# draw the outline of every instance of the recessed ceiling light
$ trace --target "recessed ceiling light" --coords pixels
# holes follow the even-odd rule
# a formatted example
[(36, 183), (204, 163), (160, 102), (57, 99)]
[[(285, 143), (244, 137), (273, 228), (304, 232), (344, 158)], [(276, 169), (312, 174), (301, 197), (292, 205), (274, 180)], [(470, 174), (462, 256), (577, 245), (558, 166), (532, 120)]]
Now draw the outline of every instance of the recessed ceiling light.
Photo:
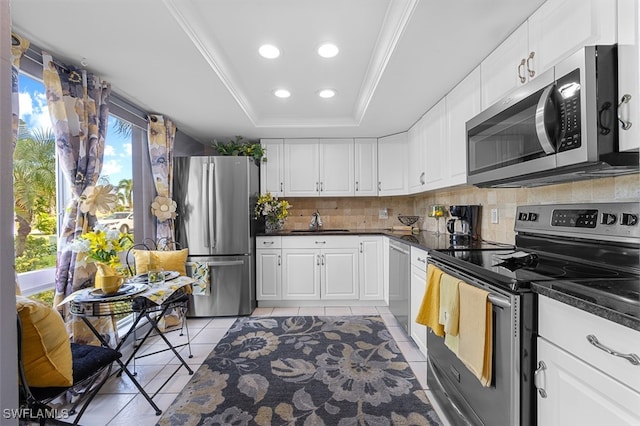
[(339, 50), (337, 46), (333, 44), (329, 43), (325, 43), (320, 46), (317, 51), (320, 56), (326, 58), (330, 58), (334, 57), (338, 54)]
[(272, 45), (266, 44), (259, 47), (259, 54), (265, 58), (269, 59), (273, 59), (279, 57), (280, 53), (279, 49), (276, 46)]
[(291, 94), (288, 90), (284, 89), (278, 89), (273, 92), (276, 97), (283, 98), (287, 98), (291, 96)]
[(335, 90), (331, 89), (323, 89), (318, 92), (318, 95), (323, 98), (331, 98), (335, 96), (336, 94)]

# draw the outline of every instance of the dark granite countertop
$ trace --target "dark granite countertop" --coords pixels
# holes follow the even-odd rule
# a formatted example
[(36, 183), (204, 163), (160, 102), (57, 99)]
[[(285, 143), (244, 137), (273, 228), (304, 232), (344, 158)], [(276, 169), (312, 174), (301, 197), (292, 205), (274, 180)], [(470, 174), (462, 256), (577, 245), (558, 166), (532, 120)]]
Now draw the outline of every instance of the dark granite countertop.
[[(532, 283), (532, 289), (535, 293), (547, 296), (566, 304), (636, 330), (640, 331), (640, 303), (633, 303), (622, 300), (614, 293), (609, 297), (605, 294), (601, 294), (595, 299), (592, 294), (586, 286), (575, 285), (568, 288), (560, 282), (551, 281), (547, 282), (542, 281)], [(388, 229), (343, 230), (324, 230), (319, 234), (326, 235), (383, 235), (426, 251), (449, 248), (451, 246), (448, 235), (444, 232), (438, 235), (434, 232), (428, 231), (421, 231), (417, 233), (412, 233), (408, 231), (396, 231)], [(290, 236), (316, 235), (320, 233), (313, 231), (285, 231), (267, 234), (258, 234), (258, 236)]]

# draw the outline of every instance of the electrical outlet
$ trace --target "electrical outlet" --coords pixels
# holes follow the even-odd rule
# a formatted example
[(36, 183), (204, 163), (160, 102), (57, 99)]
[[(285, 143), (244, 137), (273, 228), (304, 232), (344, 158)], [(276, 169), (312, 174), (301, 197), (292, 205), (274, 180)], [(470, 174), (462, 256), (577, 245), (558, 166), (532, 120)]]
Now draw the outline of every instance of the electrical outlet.
[(495, 209), (491, 209), (491, 223), (494, 224), (498, 224), (499, 222), (499, 213), (497, 208), (493, 208)]
[(379, 219), (388, 219), (388, 209), (386, 208), (379, 210)]

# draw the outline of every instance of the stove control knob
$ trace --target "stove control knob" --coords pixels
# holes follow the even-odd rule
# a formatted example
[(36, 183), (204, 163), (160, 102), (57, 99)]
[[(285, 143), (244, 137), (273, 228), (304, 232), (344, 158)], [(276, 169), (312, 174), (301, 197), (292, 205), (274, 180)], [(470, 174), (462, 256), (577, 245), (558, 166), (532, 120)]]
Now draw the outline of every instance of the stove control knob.
[(615, 214), (607, 213), (602, 213), (601, 222), (599, 223), (606, 225), (611, 225), (615, 224), (617, 220), (617, 216)]
[(638, 215), (634, 214), (627, 213), (623, 213), (622, 216), (621, 220), (621, 224), (627, 226), (632, 226), (637, 224), (638, 222)]
[(519, 215), (518, 220), (522, 221), (526, 221), (529, 220), (529, 216), (528, 213), (524, 212), (520, 212)]
[(528, 218), (528, 220), (533, 221), (537, 221), (538, 219), (538, 213), (529, 213)]

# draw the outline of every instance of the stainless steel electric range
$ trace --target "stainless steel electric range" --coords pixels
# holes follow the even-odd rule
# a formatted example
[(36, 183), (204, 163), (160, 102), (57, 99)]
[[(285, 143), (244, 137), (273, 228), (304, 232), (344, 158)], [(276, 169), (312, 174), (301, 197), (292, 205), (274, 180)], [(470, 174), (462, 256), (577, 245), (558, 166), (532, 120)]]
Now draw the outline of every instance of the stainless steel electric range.
[(431, 251), (429, 261), (447, 273), (490, 292), (489, 300), (493, 303), (493, 378), (490, 387), (483, 387), (455, 355), (445, 346), (442, 338), (429, 332), (427, 340), (429, 366), (428, 383), (436, 398), (449, 414), (451, 424), (496, 425), (536, 425), (533, 375), (536, 359), (535, 340), (537, 329), (537, 299), (531, 285), (551, 287), (584, 301), (616, 312), (633, 320), (640, 320), (640, 203), (599, 203), (595, 204), (570, 204), (521, 206), (517, 208), (515, 225), (516, 243), (512, 249), (467, 249), (453, 248)]

